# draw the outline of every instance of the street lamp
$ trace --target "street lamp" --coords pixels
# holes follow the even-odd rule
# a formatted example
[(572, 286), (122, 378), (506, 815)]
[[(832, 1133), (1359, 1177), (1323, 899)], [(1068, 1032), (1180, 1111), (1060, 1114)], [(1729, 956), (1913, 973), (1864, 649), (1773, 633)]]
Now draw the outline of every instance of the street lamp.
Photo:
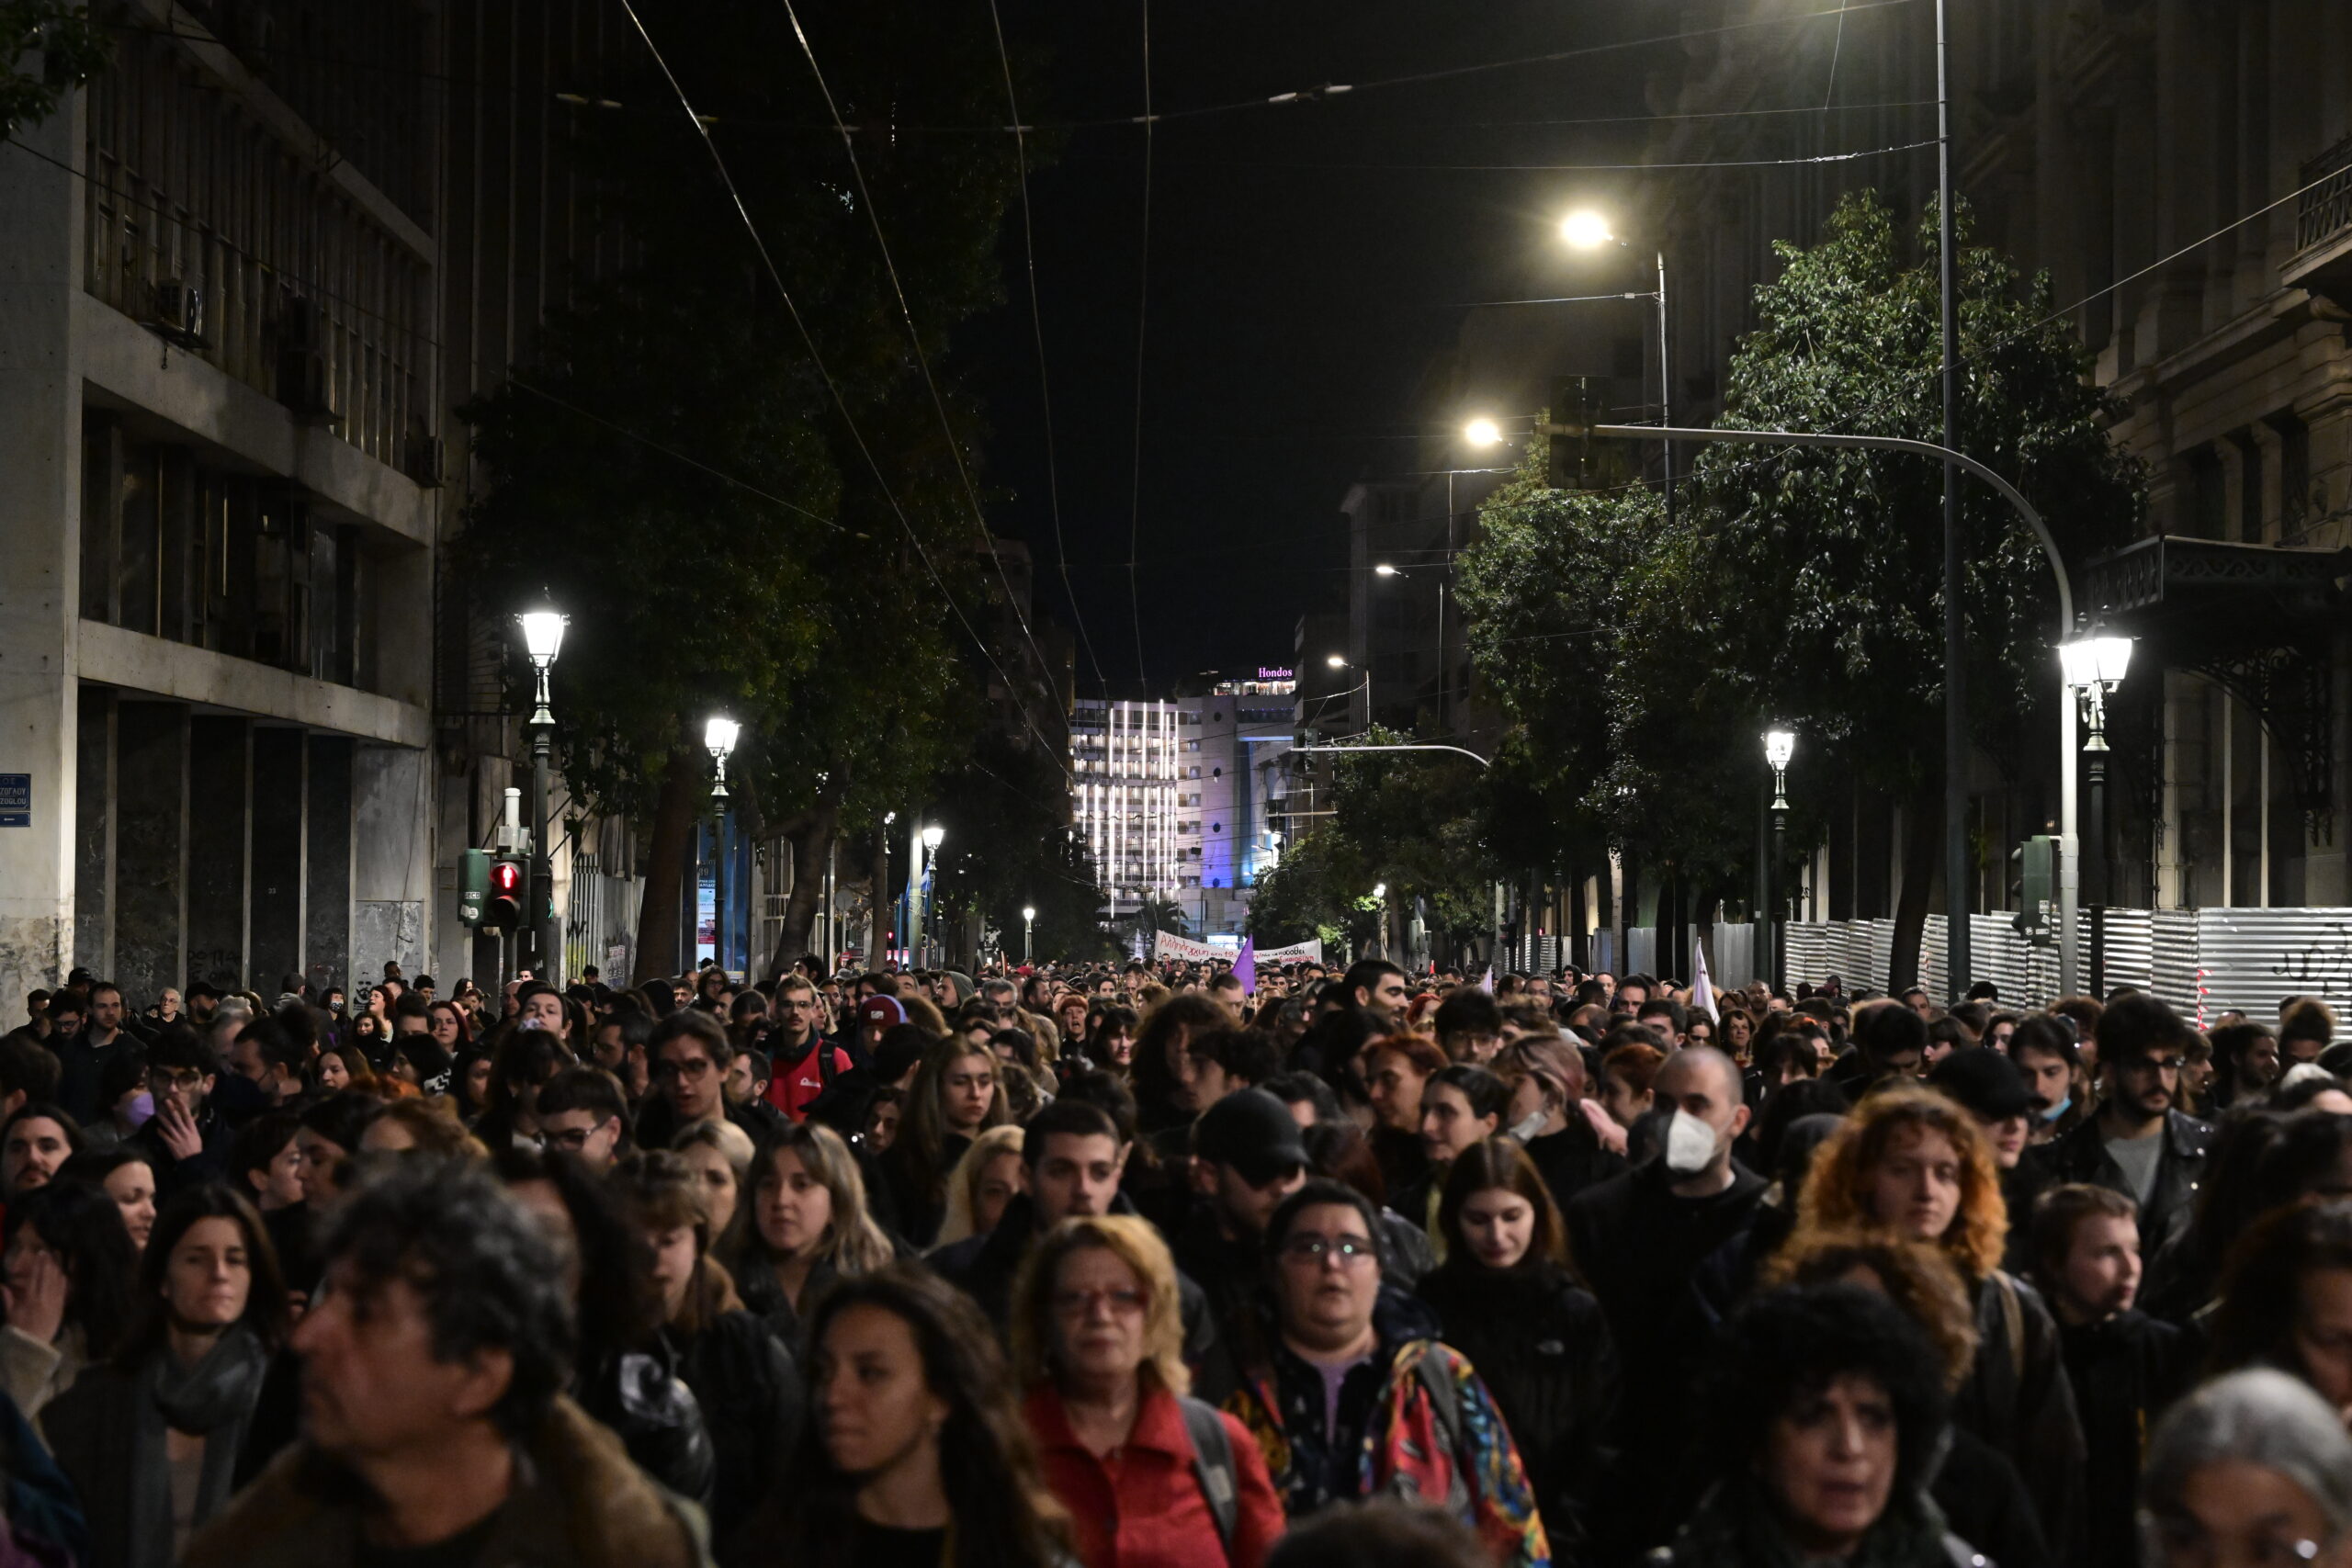
[(1036, 912), (1034, 907), (1024, 906), (1022, 911), (1023, 922), (1023, 967), (1029, 966), (1033, 964), (1032, 944), (1034, 923)]
[(1770, 933), (1768, 983), (1777, 991), (1783, 983), (1784, 954), (1778, 929), (1779, 909), (1775, 885), (1778, 864), (1784, 849), (1786, 818), (1791, 807), (1786, 797), (1785, 772), (1793, 757), (1796, 738), (1791, 730), (1777, 728), (1766, 731), (1762, 737), (1765, 758), (1774, 775), (1774, 795), (1770, 807), (1773, 829), (1764, 867), (1765, 911), (1763, 930)]
[(1334, 653), (1327, 656), (1326, 662), (1327, 666), (1335, 670), (1346, 667), (1348, 662), (1341, 655)]
[(917, 910), (916, 931), (922, 942), (922, 963), (927, 965), (931, 960), (932, 929), (935, 902), (935, 897), (930, 885), (935, 874), (936, 854), (944, 836), (944, 827), (936, 823), (924, 826), (919, 834), (925, 858), (921, 872), (921, 901)]
[[(1659, 367), (1659, 426), (1673, 426), (1668, 279), (1666, 260), (1662, 246), (1655, 251), (1657, 288), (1654, 297), (1657, 307)], [(1619, 237), (1606, 216), (1589, 209), (1570, 212), (1560, 224), (1561, 236), (1571, 249), (1589, 252), (1611, 244), (1628, 248), (1630, 243)], [(1662, 501), (1665, 523), (1670, 531), (1675, 520), (1673, 442), (1662, 439)]]
[(550, 703), (550, 674), (564, 638), (568, 620), (543, 591), (537, 602), (515, 616), (535, 673), (535, 708), (526, 723), (532, 731), (533, 781), (533, 837), (531, 848), (528, 928), (532, 933), (531, 958), (535, 977), (544, 983), (555, 983), (551, 859), (548, 841), (550, 760), (554, 722)]
[[(2125, 678), (2133, 650), (2133, 639), (2125, 637), (2092, 635), (2059, 646), (2064, 679), (2081, 708), (2087, 735), (2081, 750), (2086, 760), (2085, 770), (2089, 807), (2086, 841), (2095, 848), (2098, 871), (2098, 903), (2103, 905), (2112, 898), (2104, 832), (2104, 790), (2109, 746), (2104, 734), (2104, 712), (2107, 700)], [(2061, 781), (2071, 798), (2074, 780)]]
[(1385, 562), (1375, 564), (1373, 570), (1375, 575), (1385, 578), (1393, 578), (1403, 574), (1395, 565)]
[(729, 799), (725, 775), (726, 761), (736, 744), (740, 730), (739, 723), (722, 716), (713, 716), (706, 721), (705, 745), (716, 763), (716, 778), (710, 797), (715, 802)]
[(1472, 419), (1465, 424), (1463, 434), (1465, 444), (1475, 447), (1488, 447), (1498, 444), (1504, 439), (1499, 424), (1492, 418), (1481, 416)]

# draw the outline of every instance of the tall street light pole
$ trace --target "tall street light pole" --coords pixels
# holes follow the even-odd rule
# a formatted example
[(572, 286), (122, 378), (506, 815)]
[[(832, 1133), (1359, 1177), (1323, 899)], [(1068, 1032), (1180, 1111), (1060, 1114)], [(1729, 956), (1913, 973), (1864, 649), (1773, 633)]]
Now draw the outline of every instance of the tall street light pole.
[(1034, 907), (1024, 907), (1022, 912), (1023, 920), (1023, 959), (1024, 967), (1032, 966), (1033, 963), (1033, 943), (1034, 923), (1036, 912)]
[[(1672, 426), (1669, 310), (1666, 258), (1661, 245), (1655, 251), (1656, 293), (1660, 378), (1658, 424), (1664, 427)], [(1573, 249), (1590, 250), (1611, 243), (1625, 248), (1629, 243), (1616, 235), (1607, 219), (1598, 212), (1581, 209), (1570, 214), (1561, 224), (1561, 235)], [(1674, 525), (1676, 508), (1674, 488), (1674, 446), (1670, 437), (1662, 440), (1663, 485), (1662, 490), (1664, 522), (1669, 533)], [(1642, 299), (1640, 294), (1628, 294), (1627, 299)]]
[(923, 940), (923, 964), (930, 967), (935, 940), (935, 895), (934, 888), (937, 852), (944, 837), (944, 826), (933, 823), (922, 829), (921, 840), (924, 852), (922, 865), (921, 919)]
[[(1967, 876), (1968, 743), (1959, 468), (1947, 457), (1943, 469), (1942, 529), (1942, 587), (1945, 653), (1945, 722), (1944, 840), (1947, 889), (1947, 989), (1951, 1001), (1964, 996), (1973, 981), (1969, 918), (1973, 904)], [(1938, 100), (1938, 160), (1941, 337), (1942, 446), (1959, 451), (1959, 349), (1949, 47), (1945, 0), (1936, 0), (1935, 19)]]
[(738, 723), (723, 716), (712, 716), (706, 721), (705, 747), (715, 761), (715, 779), (710, 796), (713, 811), (713, 861), (716, 871), (714, 892), (714, 956), (723, 972), (728, 969), (727, 944), (729, 934), (729, 858), (727, 830), (727, 812), (730, 796), (726, 785), (726, 763), (741, 732)]
[(1773, 796), (1770, 806), (1772, 830), (1766, 865), (1766, 907), (1762, 930), (1770, 934), (1768, 961), (1763, 966), (1768, 986), (1777, 994), (1786, 984), (1785, 960), (1777, 884), (1778, 870), (1785, 846), (1786, 818), (1790, 809), (1786, 795), (1785, 773), (1793, 754), (1795, 737), (1792, 731), (1775, 728), (1762, 736), (1765, 757), (1773, 773)]
[(550, 705), (549, 676), (564, 637), (568, 619), (543, 593), (538, 603), (516, 616), (535, 673), (536, 704), (527, 724), (532, 731), (532, 836), (526, 924), (531, 935), (530, 960), (536, 980), (554, 985), (557, 942), (552, 908), (552, 873), (548, 829), (551, 749), (554, 722)]

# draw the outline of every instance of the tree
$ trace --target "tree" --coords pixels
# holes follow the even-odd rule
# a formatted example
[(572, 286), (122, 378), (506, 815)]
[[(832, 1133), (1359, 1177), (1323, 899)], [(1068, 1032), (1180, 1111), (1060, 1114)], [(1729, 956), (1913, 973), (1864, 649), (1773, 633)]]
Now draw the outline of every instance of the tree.
[(1258, 944), (1271, 948), (1319, 938), (1329, 949), (1367, 937), (1373, 929), (1368, 894), (1374, 882), (1354, 845), (1327, 821), (1288, 842), (1275, 863), (1256, 874), (1246, 927)]
[[(978, 138), (908, 132), (860, 138), (861, 196), (837, 139), (803, 130), (830, 118), (781, 8), (685, 0), (662, 10), (658, 43), (700, 109), (815, 348), (801, 337), (705, 147), (650, 58), (637, 57), (605, 91), (614, 101), (673, 111), (583, 117), (579, 156), (607, 237), (628, 264), (547, 322), (531, 360), (506, 388), (465, 411), (489, 485), (469, 513), (459, 568), (484, 617), (497, 623), (544, 586), (574, 620), (555, 679), (562, 770), (578, 801), (650, 824), (639, 976), (674, 970), (678, 904), (694, 816), (707, 790), (700, 722), (719, 707), (744, 725), (738, 806), (753, 835), (788, 840), (796, 874), (774, 967), (804, 951), (832, 840), (918, 797), (968, 733), (956, 722), (976, 705), (961, 659), (989, 596), (970, 563), (985, 557), (987, 532), (966, 478), (978, 468), (978, 413), (946, 359), (950, 332), (998, 296), (997, 233), (1017, 175), (1012, 151)], [(935, 14), (910, 0), (817, 0), (799, 8), (845, 118), (881, 126), (909, 101), (949, 125), (1001, 114), (1002, 85), (984, 16)], [(876, 243), (867, 198), (889, 238), (895, 275)]]
[[(112, 51), (104, 28), (90, 16), (87, 6), (65, 4), (63, 0), (0, 0), (0, 141), (21, 126), (38, 125), (55, 111), (60, 93), (86, 80), (107, 65)], [(38, 70), (26, 70), (27, 56), (40, 55)]]
[[(1795, 717), (1816, 761), (1905, 802), (1905, 872), (1894, 934), (1897, 979), (1914, 978), (1940, 835), (1943, 677), (1939, 464), (1916, 457), (1844, 449), (1707, 447), (1695, 467), (1693, 521), (1704, 536), (1662, 542), (1680, 554), (1682, 592), (1637, 601), (1640, 643), (1678, 642), (1707, 676), (1694, 691), (1726, 712)], [(1934, 211), (1918, 221), (1917, 262), (1905, 259), (1892, 212), (1873, 192), (1842, 201), (1816, 247), (1776, 246), (1785, 270), (1756, 291), (1757, 323), (1730, 364), (1724, 423), (1747, 428), (1829, 430), (1940, 440), (1939, 336)], [(2046, 517), (2072, 563), (2133, 536), (2145, 506), (2139, 467), (2105, 434), (2120, 406), (2091, 381), (2092, 357), (2055, 312), (2046, 274), (2026, 285), (2005, 255), (1962, 243), (1959, 260), (1962, 449), (2003, 471)], [(1962, 477), (1961, 497), (1970, 735), (2007, 768), (2048, 713), (2056, 626), (2054, 584), (2030, 530), (1998, 494)], [(1734, 604), (1770, 608), (1753, 615), (1697, 614)], [(1956, 212), (1963, 242), (1973, 225)]]
[[(1907, 831), (1894, 959), (1899, 976), (1914, 975), (1940, 834), (1941, 699), (1940, 466), (1883, 452), (1707, 446), (1670, 532), (1649, 495), (1547, 492), (1532, 465), (1481, 509), (1481, 538), (1463, 558), (1459, 592), (1480, 674), (1515, 726), (1501, 760), (1577, 838), (1589, 829), (1632, 855), (1718, 886), (1749, 868), (1761, 761), (1753, 739), (1767, 718), (1792, 722), (1804, 736), (1794, 782), (1798, 840), (1817, 824), (1825, 790), (1802, 788), (1807, 778), (1847, 780), (1905, 802)], [(1778, 246), (1784, 271), (1755, 292), (1757, 327), (1740, 342), (1728, 378), (1724, 426), (1877, 434), (1940, 440), (1939, 338), (1934, 213), (1924, 216), (1913, 261), (1884, 203), (1868, 192), (1840, 204), (1815, 247)], [(2144, 507), (2138, 468), (2104, 434), (2115, 407), (2090, 381), (2090, 356), (2053, 315), (2046, 276), (2023, 285), (2014, 265), (1989, 249), (1962, 250), (1962, 448), (2004, 471), (2047, 516), (2071, 562), (2132, 537)], [(2049, 571), (2029, 530), (1997, 494), (1962, 479), (1970, 728), (1979, 747), (2008, 766), (2046, 711), (2056, 603)]]

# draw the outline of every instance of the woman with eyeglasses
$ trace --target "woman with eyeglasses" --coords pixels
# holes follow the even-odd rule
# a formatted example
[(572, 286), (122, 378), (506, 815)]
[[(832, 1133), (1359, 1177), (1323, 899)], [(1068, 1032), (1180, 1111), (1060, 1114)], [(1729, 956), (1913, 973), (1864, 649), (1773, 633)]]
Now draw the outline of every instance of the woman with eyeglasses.
[(1276, 1208), (1263, 1233), (1274, 1315), (1269, 1342), (1249, 1350), (1240, 1390), (1227, 1404), (1253, 1433), (1293, 1520), (1336, 1503), (1396, 1495), (1444, 1509), (1477, 1531), (1497, 1562), (1533, 1567), (1552, 1561), (1548, 1537), (1522, 1460), (1494, 1399), (1468, 1359), (1439, 1338), (1433, 1313), (1413, 1298), (1381, 1292), (1380, 1213), (1352, 1187), (1312, 1179)]
[(1015, 1374), (1028, 1393), (1023, 1413), (1041, 1450), (1047, 1483), (1071, 1517), (1083, 1568), (1257, 1568), (1283, 1526), (1283, 1514), (1262, 1457), (1241, 1422), (1186, 1395), (1191, 1377), (1182, 1359), (1183, 1331), (1175, 1268), (1167, 1247), (1148, 1222), (1130, 1215), (1066, 1219), (1031, 1248), (1014, 1287), (1011, 1332)]
[(2341, 1416), (2306, 1385), (2274, 1369), (2254, 1369), (2225, 1375), (2190, 1395), (2168, 1415), (2151, 1441), (2142, 1482), (2143, 1562), (2148, 1568), (2346, 1568), (2352, 1563), (2352, 1438), (2347, 1438)]

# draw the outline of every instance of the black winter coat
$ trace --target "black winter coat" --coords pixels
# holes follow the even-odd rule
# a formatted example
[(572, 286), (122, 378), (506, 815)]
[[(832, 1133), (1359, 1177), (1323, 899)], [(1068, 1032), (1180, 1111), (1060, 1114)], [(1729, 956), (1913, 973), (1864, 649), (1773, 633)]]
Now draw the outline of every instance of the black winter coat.
[(2086, 1443), (2086, 1563), (2089, 1568), (2131, 1568), (2138, 1557), (2134, 1512), (2143, 1446), (2165, 1409), (2193, 1382), (2198, 1350), (2194, 1336), (2134, 1309), (2098, 1324), (2061, 1326), (2062, 1355)]
[(784, 1468), (804, 1418), (806, 1401), (803, 1382), (792, 1356), (761, 1319), (741, 1309), (719, 1313), (712, 1324), (693, 1336), (673, 1327), (664, 1330), (664, 1338), (677, 1352), (677, 1371), (700, 1407), (718, 1464), (710, 1511), (713, 1538), (725, 1540), (750, 1513)]
[(1954, 1398), (1953, 1422), (2009, 1459), (2030, 1493), (2045, 1541), (2058, 1562), (2080, 1561), (2085, 1449), (2083, 1434), (2061, 1355), (2058, 1325), (2032, 1287), (1997, 1271), (1974, 1285), (1978, 1351), (1969, 1377)]
[(1499, 1407), (1524, 1461), (1557, 1561), (1584, 1560), (1587, 1520), (1600, 1494), (1609, 1456), (1607, 1434), (1617, 1403), (1621, 1377), (1607, 1325), (1597, 1301), (1564, 1270), (1548, 1265), (1505, 1271), (1457, 1258), (1422, 1280), (1418, 1294), (1440, 1314), (1442, 1340), (1467, 1356)]

